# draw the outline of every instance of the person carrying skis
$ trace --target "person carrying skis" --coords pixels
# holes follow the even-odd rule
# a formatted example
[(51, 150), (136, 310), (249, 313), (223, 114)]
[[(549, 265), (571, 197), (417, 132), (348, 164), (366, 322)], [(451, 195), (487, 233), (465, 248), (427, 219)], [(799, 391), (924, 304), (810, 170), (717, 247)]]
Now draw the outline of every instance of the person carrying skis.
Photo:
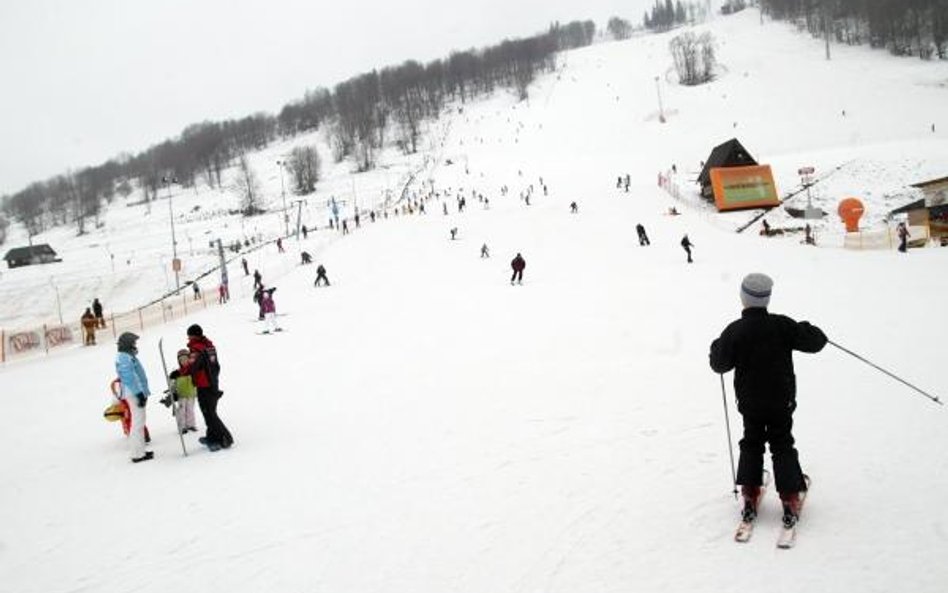
[(324, 281), (326, 286), (330, 286), (330, 283), (326, 274), (326, 269), (321, 263), (317, 268), (317, 275), (314, 284), (317, 288), (320, 284), (320, 280)]
[(145, 424), (147, 399), (150, 394), (146, 375), (142, 366), (137, 357), (137, 341), (139, 336), (130, 332), (124, 332), (117, 340), (117, 353), (115, 361), (115, 367), (121, 386), (120, 398), (126, 401), (131, 415), (131, 420), (128, 439), (131, 461), (135, 463), (149, 460), (154, 457), (153, 452), (145, 450), (146, 440)]
[(523, 271), (525, 268), (525, 261), (521, 254), (517, 253), (515, 257), (511, 262), (511, 265), (513, 272), (511, 279), (511, 285), (513, 285), (515, 281), (519, 284), (522, 284)]
[(640, 246), (646, 246), (651, 244), (646, 233), (644, 226), (640, 223), (636, 225), (636, 229), (639, 241)]
[(691, 248), (695, 246), (689, 239), (687, 234), (685, 234), (681, 241), (682, 246), (686, 252), (687, 256), (687, 263), (693, 263)]
[(827, 344), (827, 337), (819, 328), (805, 321), (798, 322), (788, 317), (767, 312), (774, 281), (762, 273), (753, 273), (746, 276), (741, 283), (740, 296), (743, 307), (741, 318), (729, 324), (718, 338), (711, 342), (709, 360), (712, 371), (722, 374), (735, 369), (734, 384), (738, 409), (743, 418), (743, 438), (739, 441), (740, 453), (737, 472), (737, 482), (741, 487), (744, 503), (742, 514), (744, 520), (754, 520), (762, 480), (765, 443), (769, 443), (777, 489), (783, 505), (783, 519), (785, 526), (792, 527), (799, 518), (802, 492), (807, 490), (807, 482), (800, 465), (792, 433), (792, 416), (796, 406), (796, 387), (792, 356), (793, 351), (817, 353)]
[(197, 389), (198, 404), (206, 425), (206, 434), (198, 441), (212, 451), (230, 447), (234, 441), (231, 433), (217, 414), (218, 403), (223, 393), (219, 388), (219, 377), (220, 367), (215, 346), (204, 334), (200, 325), (194, 324), (187, 328), (188, 344), (188, 359), (175, 370), (169, 374), (169, 378), (175, 381), (182, 375), (189, 375)]

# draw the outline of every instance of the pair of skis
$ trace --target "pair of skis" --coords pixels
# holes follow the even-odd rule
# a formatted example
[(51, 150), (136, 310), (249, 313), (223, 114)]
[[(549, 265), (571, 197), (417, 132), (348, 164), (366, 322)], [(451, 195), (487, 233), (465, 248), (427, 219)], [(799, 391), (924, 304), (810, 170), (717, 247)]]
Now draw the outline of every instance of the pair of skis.
[[(737, 543), (747, 543), (752, 537), (757, 516), (755, 515), (748, 518), (742, 518), (735, 532), (734, 538)], [(782, 549), (789, 549), (794, 547), (796, 539), (796, 532), (797, 522), (795, 521), (791, 526), (781, 525), (781, 530), (776, 543), (777, 548)], [(770, 473), (765, 471), (763, 476), (762, 483), (758, 497), (755, 503), (755, 510), (758, 506), (770, 482)], [(800, 493), (800, 506), (801, 510), (811, 482), (809, 477), (805, 476), (807, 486), (807, 490)]]
[(180, 407), (175, 394), (175, 387), (172, 379), (170, 379), (163, 349), (163, 337), (159, 342), (158, 346), (165, 378), (167, 382), (169, 395), (172, 397), (172, 409), (176, 424), (176, 430), (179, 436), (184, 456), (188, 456), (188, 454), (184, 439), (178, 423)]

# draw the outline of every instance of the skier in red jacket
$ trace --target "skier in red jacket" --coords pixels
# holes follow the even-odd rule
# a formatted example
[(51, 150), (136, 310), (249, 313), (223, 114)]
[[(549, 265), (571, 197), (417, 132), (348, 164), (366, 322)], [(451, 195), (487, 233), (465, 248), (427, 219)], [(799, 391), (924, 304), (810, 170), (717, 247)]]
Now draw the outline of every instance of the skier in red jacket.
[(218, 380), (220, 367), (215, 346), (203, 333), (201, 326), (194, 324), (187, 328), (189, 357), (187, 361), (176, 370), (171, 372), (169, 376), (173, 380), (182, 375), (190, 375), (197, 389), (199, 407), (204, 418), (207, 429), (206, 435), (198, 440), (212, 451), (230, 447), (233, 443), (233, 437), (217, 413), (218, 402), (223, 393), (219, 388)]

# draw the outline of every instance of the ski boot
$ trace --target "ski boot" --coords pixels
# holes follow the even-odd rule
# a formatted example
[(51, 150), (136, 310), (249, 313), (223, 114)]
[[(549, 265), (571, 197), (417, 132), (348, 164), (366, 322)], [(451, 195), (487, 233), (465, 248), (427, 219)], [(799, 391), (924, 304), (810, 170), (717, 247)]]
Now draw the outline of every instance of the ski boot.
[(742, 521), (747, 522), (751, 522), (755, 520), (757, 516), (757, 509), (761, 494), (761, 486), (752, 486), (742, 485), (741, 489), (744, 502), (742, 513)]

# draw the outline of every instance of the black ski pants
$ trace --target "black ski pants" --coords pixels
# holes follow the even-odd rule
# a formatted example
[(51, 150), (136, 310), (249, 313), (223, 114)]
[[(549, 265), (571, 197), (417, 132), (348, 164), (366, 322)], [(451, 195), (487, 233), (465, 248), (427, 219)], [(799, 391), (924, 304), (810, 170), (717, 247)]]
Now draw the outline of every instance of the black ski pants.
[(516, 282), (514, 281), (521, 282), (522, 280), (523, 274), (523, 270), (514, 270), (514, 271), (511, 278), (511, 283)]
[(197, 392), (199, 407), (204, 419), (207, 428), (206, 437), (208, 442), (220, 444), (223, 447), (228, 447), (233, 443), (233, 439), (229, 431), (217, 414), (217, 405), (220, 398), (220, 394), (219, 390), (209, 387), (205, 388), (199, 387)]
[(776, 489), (780, 494), (804, 491), (806, 487), (792, 433), (792, 411), (743, 413), (744, 437), (739, 441), (740, 453), (737, 475), (737, 483), (741, 485), (754, 486), (761, 484), (765, 447), (765, 443), (769, 443), (775, 477)]

